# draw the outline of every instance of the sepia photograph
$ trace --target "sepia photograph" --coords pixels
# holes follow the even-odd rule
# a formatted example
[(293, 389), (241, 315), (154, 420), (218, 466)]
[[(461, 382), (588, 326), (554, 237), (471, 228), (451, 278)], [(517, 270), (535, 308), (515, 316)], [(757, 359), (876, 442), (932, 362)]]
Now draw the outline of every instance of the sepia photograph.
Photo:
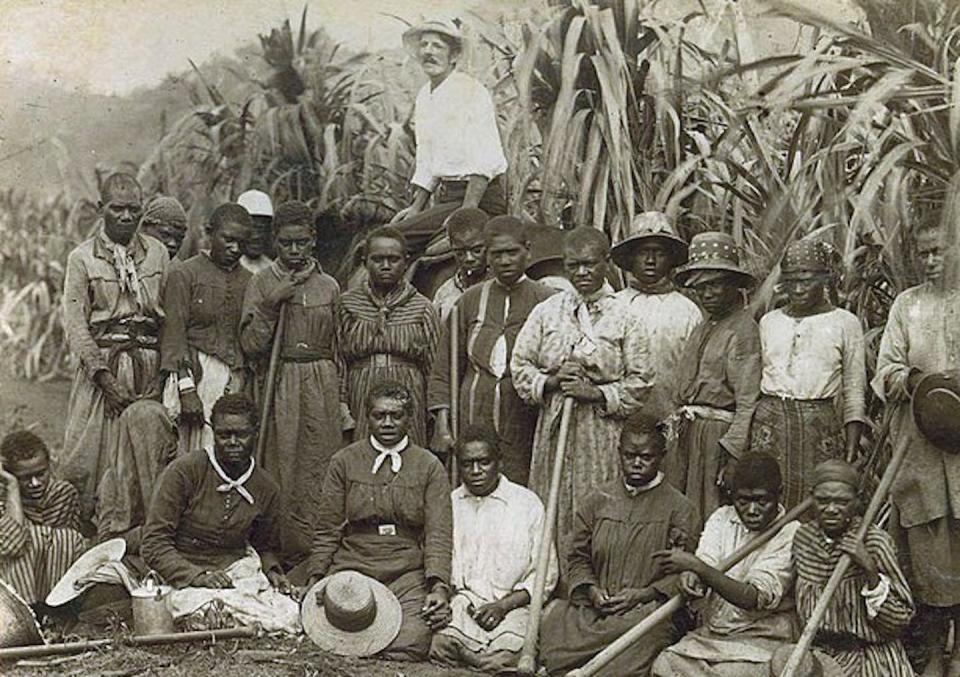
[(62, 0), (0, 1), (0, 675), (440, 677), (960, 677), (960, 0)]

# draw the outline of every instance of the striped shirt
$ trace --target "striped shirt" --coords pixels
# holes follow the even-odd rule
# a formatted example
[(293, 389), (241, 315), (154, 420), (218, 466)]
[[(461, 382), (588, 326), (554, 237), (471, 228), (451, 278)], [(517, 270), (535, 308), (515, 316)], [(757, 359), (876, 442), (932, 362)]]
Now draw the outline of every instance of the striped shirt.
[[(838, 661), (846, 677), (908, 677), (914, 675), (899, 636), (913, 617), (915, 609), (911, 593), (897, 562), (892, 540), (888, 534), (871, 525), (864, 539), (867, 550), (873, 558), (881, 576), (889, 580), (889, 591), (881, 603), (868, 610), (865, 576), (855, 564), (849, 567), (832, 599), (818, 631), (815, 644)], [(798, 529), (794, 538), (792, 555), (796, 571), (796, 609), (802, 624), (807, 622), (842, 554), (835, 541), (829, 538), (814, 523), (805, 523)], [(850, 528), (856, 529), (856, 521)]]
[[(79, 531), (80, 519), (79, 496), (76, 489), (66, 481), (51, 478), (40, 501), (32, 502), (21, 499), (24, 517), (35, 524), (52, 527), (65, 527)], [(25, 522), (17, 522), (9, 515), (4, 513), (7, 487), (3, 485), (0, 489), (0, 557), (13, 557), (22, 553), (29, 540), (29, 532)]]
[(44, 599), (51, 589), (84, 550), (84, 540), (79, 531), (80, 511), (78, 491), (64, 480), (51, 479), (39, 501), (22, 501), (24, 520), (18, 523), (9, 514), (3, 514), (7, 487), (0, 484), (0, 578), (9, 585), (29, 604), (34, 604)]
[(346, 401), (357, 424), (355, 439), (366, 439), (368, 433), (365, 412), (365, 395), (376, 382), (387, 379), (399, 381), (411, 389), (413, 398), (414, 416), (409, 431), (412, 443), (426, 446), (426, 382), (435, 358), (439, 336), (439, 319), (432, 303), (407, 282), (403, 281), (384, 298), (377, 296), (366, 284), (341, 294), (336, 307), (336, 344), (348, 372), (342, 382), (342, 401)]

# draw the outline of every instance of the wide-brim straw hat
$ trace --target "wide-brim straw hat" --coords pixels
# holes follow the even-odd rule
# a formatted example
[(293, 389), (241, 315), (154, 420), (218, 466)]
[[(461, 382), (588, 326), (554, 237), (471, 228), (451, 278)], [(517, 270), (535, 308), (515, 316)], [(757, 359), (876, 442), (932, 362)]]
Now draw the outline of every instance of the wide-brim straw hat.
[(87, 586), (77, 587), (77, 583), (95, 573), (104, 563), (121, 561), (125, 553), (126, 547), (126, 541), (122, 538), (114, 538), (92, 547), (75, 561), (50, 592), (45, 600), (46, 604), (53, 607), (63, 605), (79, 596)]
[(677, 234), (667, 216), (661, 212), (649, 211), (636, 215), (630, 225), (630, 235), (613, 247), (611, 251), (611, 258), (618, 267), (628, 272), (632, 272), (632, 263), (638, 245), (647, 241), (658, 241), (670, 247), (674, 266), (682, 264), (688, 259), (688, 243)]
[(305, 632), (316, 645), (323, 650), (343, 656), (372, 656), (386, 649), (399, 633), (402, 621), (402, 610), (399, 600), (385, 585), (356, 571), (348, 570), (330, 575), (316, 583), (305, 595), (301, 607), (301, 621)]
[(425, 20), (418, 24), (413, 26), (405, 31), (402, 36), (404, 47), (413, 55), (417, 55), (420, 37), (424, 33), (431, 32), (443, 35), (455, 41), (462, 51), (463, 45), (463, 36), (461, 30), (453, 20), (436, 18)]
[(914, 420), (920, 432), (933, 444), (943, 451), (954, 454), (960, 452), (960, 383), (955, 375), (931, 373), (922, 377), (914, 390), (911, 403)]
[[(806, 651), (795, 675), (797, 677), (843, 677), (843, 672), (839, 664), (831, 657), (821, 651), (815, 649)], [(770, 662), (770, 677), (779, 677), (787, 663), (796, 645), (792, 644), (787, 644), (777, 648), (774, 652)]]
[(689, 249), (688, 262), (675, 270), (675, 279), (682, 284), (686, 283), (694, 273), (702, 271), (718, 272), (717, 271), (734, 273), (739, 278), (742, 286), (749, 286), (755, 282), (754, 276), (741, 265), (739, 248), (730, 234), (714, 231), (710, 231), (695, 235), (690, 244)]

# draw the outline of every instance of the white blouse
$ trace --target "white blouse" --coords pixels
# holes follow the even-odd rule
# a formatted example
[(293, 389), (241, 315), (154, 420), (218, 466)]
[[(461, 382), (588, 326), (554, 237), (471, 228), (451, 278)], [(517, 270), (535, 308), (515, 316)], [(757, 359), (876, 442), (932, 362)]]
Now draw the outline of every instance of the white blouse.
[(759, 322), (762, 347), (762, 367), (761, 390), (766, 395), (799, 400), (830, 399), (842, 396), (843, 422), (865, 421), (865, 394), (866, 380), (863, 333), (858, 318), (847, 310), (837, 308), (828, 312), (805, 317), (791, 317), (779, 308), (768, 313)]
[(422, 87), (417, 96), (414, 113), (414, 121), (416, 136), (416, 170), (410, 182), (432, 192), (441, 178), (464, 177), (471, 175), (481, 175), (491, 180), (506, 171), (507, 163), (502, 147), (492, 97), (484, 85), (470, 75), (454, 70), (439, 86), (432, 90), (429, 82)]

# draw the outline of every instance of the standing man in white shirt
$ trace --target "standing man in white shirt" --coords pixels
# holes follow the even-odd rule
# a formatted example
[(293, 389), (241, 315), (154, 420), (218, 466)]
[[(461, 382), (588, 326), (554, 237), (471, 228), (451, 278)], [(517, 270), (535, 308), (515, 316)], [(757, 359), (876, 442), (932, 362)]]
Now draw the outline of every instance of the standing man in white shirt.
[(506, 199), (503, 175), (507, 167), (497, 124), (492, 96), (483, 84), (473, 77), (455, 69), (463, 47), (463, 37), (456, 21), (428, 20), (406, 31), (403, 37), (405, 46), (418, 60), (429, 80), (418, 93), (414, 111), (416, 138), (415, 172), (411, 180), (414, 195), (412, 204), (398, 212), (392, 221), (405, 233), (412, 256), (419, 255), (433, 236), (439, 232), (446, 217), (458, 208), (480, 208), (490, 216), (506, 214)]

